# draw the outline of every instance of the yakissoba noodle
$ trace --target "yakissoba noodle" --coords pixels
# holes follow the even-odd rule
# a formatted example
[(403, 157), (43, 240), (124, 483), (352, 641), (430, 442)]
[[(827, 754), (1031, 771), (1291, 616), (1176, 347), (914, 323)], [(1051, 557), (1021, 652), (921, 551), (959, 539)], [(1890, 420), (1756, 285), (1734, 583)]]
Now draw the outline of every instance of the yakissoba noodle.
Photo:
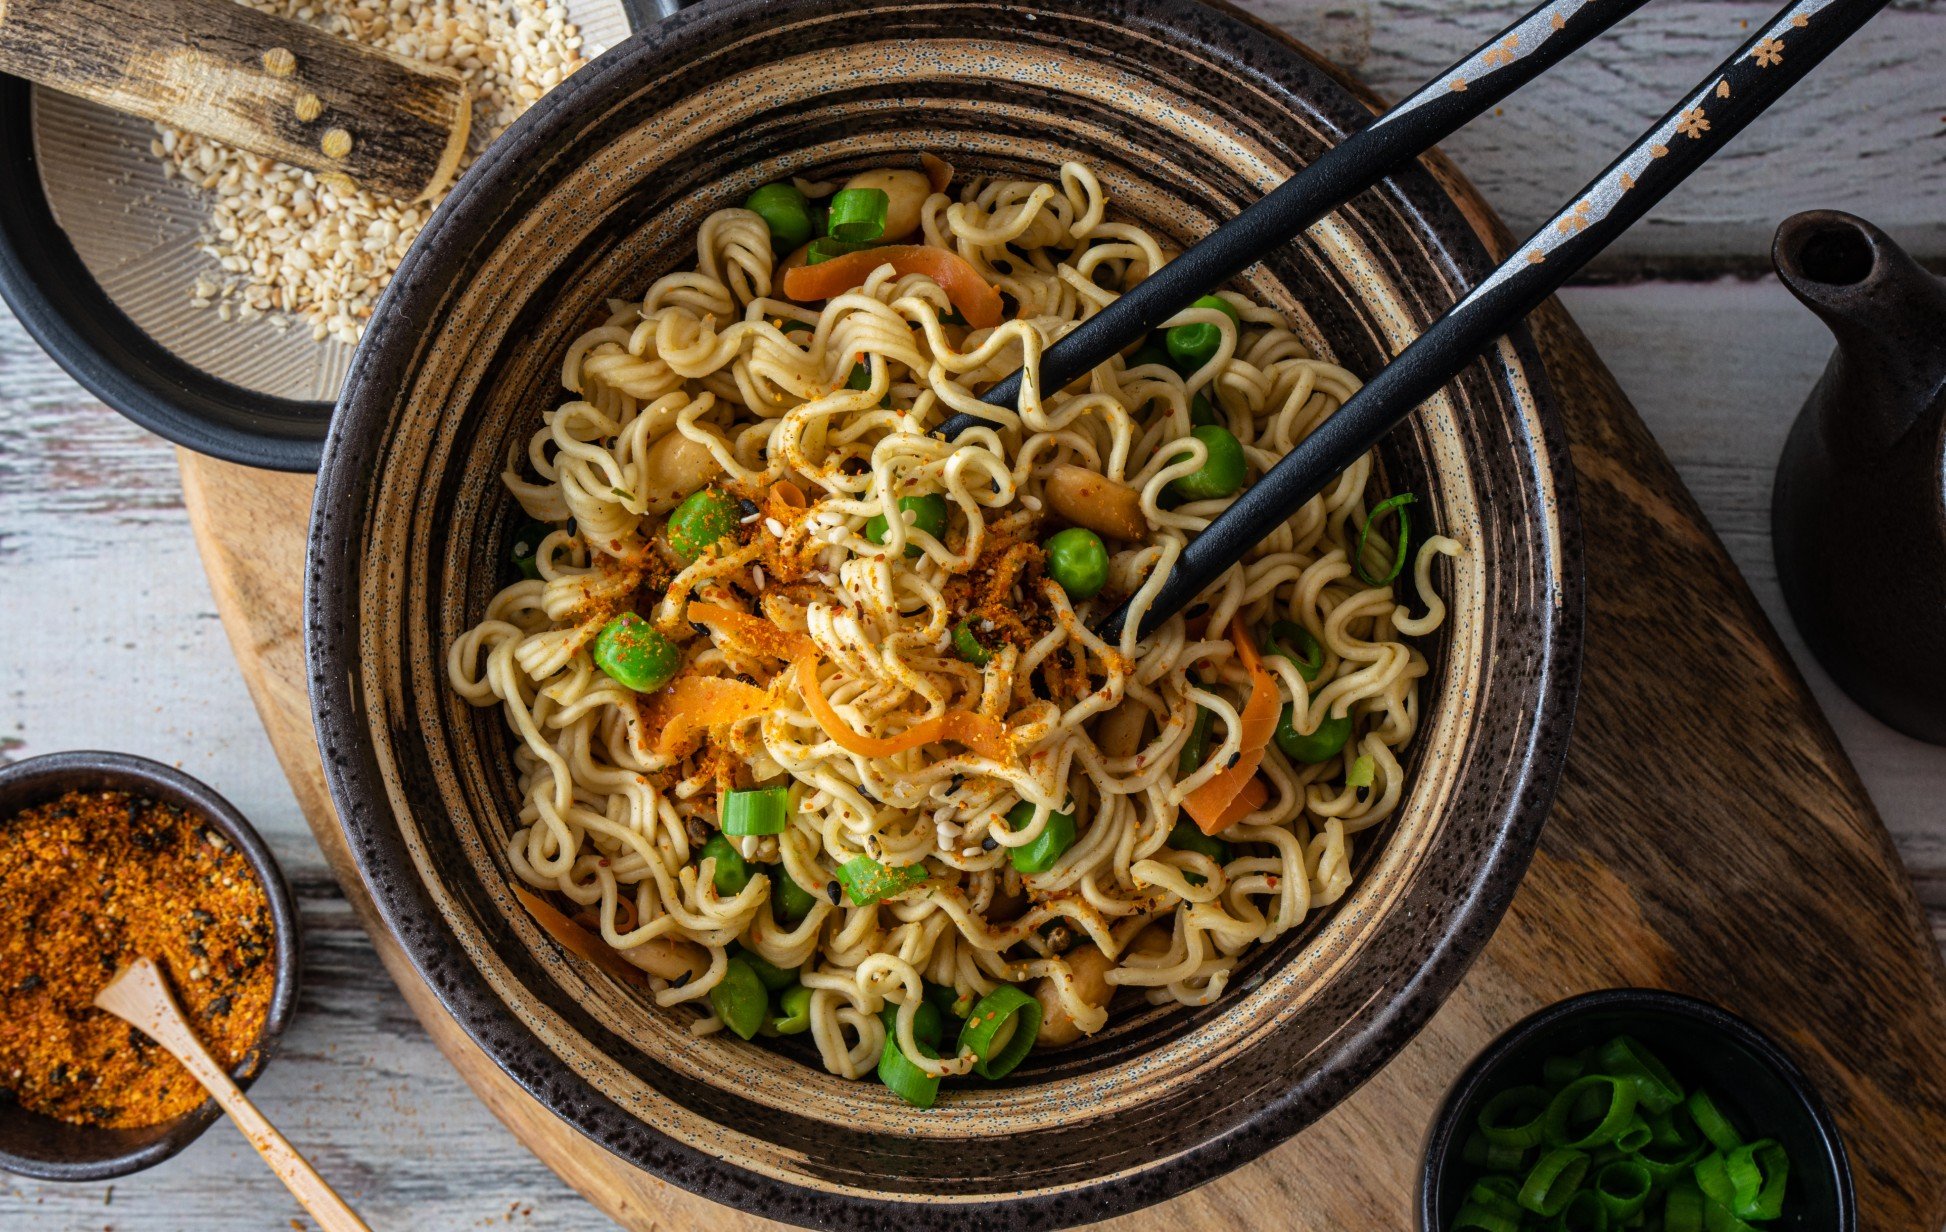
[[(1242, 325), (1207, 307), (1171, 320), (1220, 327), (1218, 354), (1186, 379), (1162, 364), (1112, 361), (1064, 392), (1027, 391), (1020, 415), (984, 408), (977, 395), (1173, 256), (1139, 227), (1111, 219), (1101, 185), (1087, 166), (1065, 165), (1058, 184), (988, 179), (924, 196), (922, 243), (959, 253), (1019, 311), (994, 329), (966, 329), (938, 282), (885, 267), (819, 308), (786, 300), (765, 219), (745, 209), (719, 209), (700, 225), (696, 269), (668, 275), (570, 345), (561, 378), (574, 397), (552, 412), (503, 478), (527, 515), (552, 526), (537, 552), (538, 578), (509, 584), (450, 651), (451, 684), (475, 706), (500, 705), (515, 736), (522, 808), (506, 857), (525, 886), (559, 895), (611, 951), (646, 973), (658, 1005), (698, 1007), (697, 1033), (721, 1029), (708, 998), (739, 949), (798, 973), (811, 994), (810, 1035), (827, 1070), (851, 1078), (871, 1073), (886, 1039), (880, 1012), (893, 1003), (904, 1053), (929, 1074), (964, 1073), (966, 1058), (930, 1059), (913, 1048), (914, 1011), (928, 982), (977, 998), (1004, 982), (1025, 986), (1048, 1008), (1043, 1044), (1101, 1030), (1115, 990), (1197, 1006), (1218, 998), (1245, 952), (1295, 928), (1348, 889), (1354, 836), (1386, 819), (1402, 796), (1399, 751), (1414, 735), (1424, 656), (1402, 638), (1430, 633), (1445, 616), (1428, 571), (1456, 542), (1427, 538), (1411, 563), (1429, 610), (1419, 617), (1353, 569), (1373, 462), (1368, 455), (1271, 533), (1188, 610), (1139, 643), (1132, 631), (1186, 542), (1234, 498), (1178, 503), (1170, 485), (1206, 460), (1190, 433), (1193, 398), (1204, 395), (1259, 477), (1358, 388), (1350, 372), (1313, 356), (1275, 312), (1225, 290)], [(1313, 766), (1264, 750), (1262, 805), (1223, 831), (1227, 863), (1168, 843), (1186, 797), (1236, 759), (1250, 678), (1228, 633), (1238, 621), (1256, 635), (1295, 732), (1349, 714), (1354, 728), (1341, 753)], [(682, 649), (682, 676), (730, 679), (763, 691), (763, 712), (662, 745), (672, 715), (598, 669), (589, 649), (608, 621), (632, 607)], [(1113, 540), (1107, 590), (1078, 607), (1046, 572), (1041, 544), (1058, 525), (1048, 483), (1067, 464), (1139, 492), (1144, 538)], [(788, 783), (790, 818), (783, 834), (734, 839), (752, 874), (739, 893), (721, 894), (698, 862), (727, 790)], [(848, 751), (805, 700), (806, 669), (845, 726), (880, 741), (957, 710), (1004, 723), (1007, 748), (981, 751), (944, 739), (883, 756)], [(678, 500), (709, 482), (741, 498), (738, 533), (687, 566), (671, 557), (662, 522)], [(856, 906), (834, 874), (861, 854), (890, 867), (923, 865), (926, 882), (891, 900)], [(1079, 834), (1048, 872), (1022, 876), (1009, 857), (1041, 836), (1054, 810), (1072, 814)], [(1324, 648), (1315, 682), (1266, 643), (1276, 621), (1298, 623)], [(940, 538), (906, 524), (897, 499), (943, 493), (950, 517)], [(779, 868), (816, 899), (800, 923), (782, 924), (769, 903)], [(926, 431), (959, 409), (1005, 421), (947, 444)], [(1089, 624), (1124, 597), (1135, 611), (1117, 644), (1104, 644)], [(1198, 706), (1212, 712), (1205, 761), (1178, 775)], [(777, 633), (695, 620), (691, 604), (761, 616)], [(993, 650), (983, 667), (955, 652), (953, 630), (964, 619)], [(1395, 548), (1374, 529), (1365, 545), (1366, 575), (1385, 576)], [(1004, 819), (1022, 801), (1034, 814), (1020, 829)], [(815, 199), (836, 186), (799, 183)]]

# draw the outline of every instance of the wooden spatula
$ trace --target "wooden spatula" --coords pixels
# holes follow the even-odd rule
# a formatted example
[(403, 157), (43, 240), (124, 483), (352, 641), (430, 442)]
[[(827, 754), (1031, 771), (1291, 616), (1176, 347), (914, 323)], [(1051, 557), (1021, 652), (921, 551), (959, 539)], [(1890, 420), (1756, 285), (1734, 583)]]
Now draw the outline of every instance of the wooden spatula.
[(419, 63), (227, 0), (0, 0), (0, 70), (126, 113), (174, 125), (251, 151), (408, 200), (431, 196), (449, 184), (465, 148), (471, 115), (470, 93), (457, 72)]
[(151, 959), (141, 958), (121, 970), (96, 996), (93, 1004), (125, 1020), (152, 1038), (183, 1064), (234, 1121), (243, 1134), (325, 1232), (371, 1232), (367, 1226), (240, 1091), (206, 1050), (183, 1016), (160, 970)]

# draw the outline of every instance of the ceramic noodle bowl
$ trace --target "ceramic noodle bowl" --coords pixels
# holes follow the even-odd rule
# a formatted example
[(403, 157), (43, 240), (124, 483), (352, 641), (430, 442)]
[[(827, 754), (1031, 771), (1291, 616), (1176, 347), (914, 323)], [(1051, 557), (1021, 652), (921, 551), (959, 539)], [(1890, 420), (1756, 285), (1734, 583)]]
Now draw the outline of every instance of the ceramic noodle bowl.
[[(763, 183), (939, 153), (966, 175), (993, 172), (1053, 179), (1064, 159), (1089, 161), (1123, 211), (1181, 243), (1199, 235), (1309, 160), (1367, 113), (1336, 79), (1272, 33), (1199, 5), (1144, 0), (908, 5), (877, 0), (735, 0), (691, 11), (604, 56), (543, 102), (474, 168), (408, 259), (354, 364), (327, 452), (312, 531), (307, 624), (314, 702), (326, 766), (350, 845), (386, 919), (445, 1005), (490, 1055), (556, 1113), (621, 1158), (709, 1197), (779, 1219), (830, 1226), (1040, 1226), (1083, 1221), (1157, 1201), (1249, 1160), (1319, 1117), (1394, 1054), (1455, 984), (1505, 908), (1537, 839), (1566, 742), (1579, 646), (1579, 556), (1564, 439), (1526, 335), (1504, 341), (1383, 446), (1381, 490), (1414, 490), (1437, 526), (1469, 549), (1435, 574), (1453, 612), (1434, 638), (1405, 802), (1387, 825), (1362, 837), (1353, 887), (1336, 906), (1247, 960), (1223, 997), (1206, 1007), (1132, 1008), (1078, 1047), (1036, 1053), (1005, 1082), (950, 1087), (935, 1109), (910, 1110), (878, 1083), (829, 1076), (803, 1042), (691, 1036), (692, 1009), (667, 1011), (557, 947), (515, 902), (503, 850), (518, 808), (511, 744), (498, 709), (474, 710), (447, 687), (445, 654), (505, 580), (504, 545), (518, 516), (498, 477), (562, 392), (562, 352), (618, 296), (639, 297), (658, 274), (690, 265), (701, 219)], [(1324, 354), (1369, 375), (1489, 266), (1452, 199), (1417, 169), (1356, 201), (1244, 279)]]

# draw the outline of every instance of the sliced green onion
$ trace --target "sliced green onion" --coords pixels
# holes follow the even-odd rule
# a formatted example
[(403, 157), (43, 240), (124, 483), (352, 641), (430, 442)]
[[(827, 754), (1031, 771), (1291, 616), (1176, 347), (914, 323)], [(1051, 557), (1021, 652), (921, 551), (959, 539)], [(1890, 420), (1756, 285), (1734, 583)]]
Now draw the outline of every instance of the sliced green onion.
[(764, 869), (771, 879), (771, 898), (774, 916), (781, 924), (794, 925), (802, 921), (816, 904), (816, 896), (796, 883), (781, 862)]
[(1276, 621), (1271, 628), (1271, 651), (1289, 659), (1295, 664), (1300, 675), (1306, 682), (1315, 682), (1324, 666), (1324, 649), (1313, 634), (1301, 624), (1291, 621)]
[(1595, 1058), (1605, 1072), (1629, 1079), (1637, 1086), (1638, 1104), (1648, 1112), (1664, 1112), (1682, 1102), (1685, 1094), (1682, 1085), (1655, 1055), (1630, 1036), (1620, 1035), (1597, 1047)]
[(1188, 737), (1180, 752), (1178, 762), (1178, 778), (1185, 778), (1201, 767), (1206, 756), (1210, 728), (1214, 718), (1214, 712), (1204, 707), (1199, 706)]
[(1610, 1221), (1607, 1210), (1593, 1190), (1583, 1189), (1571, 1195), (1567, 1203), (1547, 1226), (1548, 1232), (1608, 1232)]
[(1466, 1200), (1483, 1208), (1517, 1220), (1522, 1218), (1522, 1210), (1516, 1201), (1520, 1183), (1513, 1176), (1495, 1175), (1481, 1178), (1470, 1189)]
[(1544, 1120), (1549, 1104), (1548, 1093), (1539, 1087), (1521, 1086), (1504, 1090), (1489, 1098), (1479, 1111), (1477, 1121), (1481, 1132), (1489, 1142), (1525, 1148), (1540, 1144), (1543, 1138)]
[(994, 652), (980, 642), (971, 628), (968, 620), (963, 619), (955, 627), (953, 633), (953, 643), (956, 651), (962, 659), (976, 666), (984, 666), (990, 662)]
[(1740, 1136), (1706, 1090), (1698, 1089), (1689, 1096), (1685, 1105), (1695, 1124), (1702, 1134), (1717, 1150), (1725, 1152), (1731, 1151), (1744, 1144)]
[[(1404, 569), (1407, 557), (1411, 523), (1405, 507), (1416, 502), (1416, 496), (1408, 492), (1388, 498), (1373, 509), (1360, 529), (1354, 556), (1355, 568), (1359, 577), (1369, 585), (1376, 586), (1390, 585)], [(1385, 515), (1396, 511), (1399, 524), (1399, 535), (1395, 548), (1394, 560), (1388, 572), (1382, 577), (1373, 577), (1367, 572), (1364, 561), (1367, 539), (1373, 525)]]
[(1467, 1202), (1457, 1212), (1451, 1225), (1452, 1232), (1519, 1232), (1520, 1221)]
[(963, 1020), (971, 1003), (960, 997), (952, 987), (925, 981), (922, 986), (923, 996), (943, 1017), (949, 1016), (953, 1018)]
[(1494, 1172), (1512, 1172), (1520, 1170), (1526, 1159), (1527, 1149), (1510, 1145), (1490, 1142), (1485, 1135), (1477, 1130), (1470, 1132), (1462, 1145), (1462, 1157), (1469, 1164)]
[(1734, 1207), (1736, 1215), (1747, 1220), (1768, 1221), (1781, 1215), (1789, 1168), (1788, 1156), (1782, 1144), (1770, 1138), (1734, 1149), (1728, 1157), (1727, 1167), (1738, 1197)]
[(784, 251), (794, 250), (811, 238), (813, 225), (806, 197), (794, 184), (779, 182), (762, 186), (752, 192), (744, 201), (744, 207), (763, 218), (776, 246)]
[(789, 808), (789, 788), (782, 786), (745, 790), (733, 790), (723, 797), (721, 813), (721, 829), (724, 834), (737, 837), (774, 835), (782, 833), (787, 828)]
[(516, 529), (509, 543), (509, 555), (511, 562), (523, 578), (530, 580), (539, 579), (538, 551), (542, 542), (553, 528), (550, 524), (530, 519), (525, 521)]
[(846, 189), (838, 192), (830, 199), (827, 227), (830, 237), (846, 243), (863, 244), (878, 240), (884, 235), (889, 209), (889, 194), (881, 189)]
[(729, 897), (742, 892), (749, 880), (749, 867), (739, 850), (721, 833), (711, 836), (702, 849), (699, 860), (715, 859), (713, 882), (718, 896)]
[(1589, 1157), (1581, 1151), (1565, 1148), (1556, 1148), (1544, 1152), (1523, 1179), (1517, 1198), (1519, 1205), (1528, 1211), (1550, 1217), (1559, 1213), (1578, 1189), (1590, 1166)]
[(714, 1014), (731, 1030), (743, 1039), (749, 1040), (757, 1034), (767, 1017), (768, 997), (761, 980), (743, 956), (729, 958), (723, 978), (707, 994)]
[[(937, 1099), (940, 1079), (921, 1070), (902, 1052), (898, 1041), (896, 1023), (897, 1006), (888, 1004), (882, 1017), (886, 1023), (886, 1036), (877, 1071), (881, 1082), (908, 1105), (923, 1108), (932, 1107)], [(937, 1059), (936, 1051), (918, 1036), (918, 1020), (915, 1014), (915, 1041), (921, 1053), (929, 1059)]]
[(1638, 1110), (1632, 1117), (1629, 1123), (1614, 1141), (1615, 1148), (1624, 1155), (1632, 1155), (1651, 1143), (1653, 1131), (1643, 1116), (1638, 1105)]
[(1580, 1055), (1554, 1055), (1547, 1057), (1542, 1066), (1543, 1085), (1551, 1091), (1560, 1089), (1582, 1075), (1586, 1068), (1586, 1059)]
[[(1051, 812), (1039, 836), (1029, 843), (1011, 849), (1011, 861), (1016, 871), (1027, 874), (1048, 872), (1076, 839), (1075, 817), (1069, 813)], [(1035, 810), (1032, 804), (1022, 801), (1008, 812), (1007, 821), (1010, 829), (1017, 832), (1031, 824)]]
[(846, 388), (858, 391), (868, 390), (871, 386), (872, 380), (871, 368), (868, 362), (860, 362), (855, 364), (848, 375)]
[(1691, 1182), (1676, 1183), (1669, 1191), (1665, 1203), (1663, 1218), (1664, 1232), (1704, 1232), (1704, 1194)]
[(1375, 779), (1375, 762), (1369, 754), (1356, 757), (1346, 775), (1346, 785), (1355, 788), (1371, 787)]
[(1679, 1105), (1662, 1113), (1650, 1111), (1644, 1114), (1652, 1130), (1652, 1143), (1658, 1146), (1684, 1149), (1704, 1142), (1703, 1138), (1683, 1106)]
[(977, 1059), (973, 1070), (983, 1077), (997, 1080), (1012, 1072), (1031, 1051), (1044, 1013), (1040, 1002), (1014, 985), (1002, 984), (975, 1003), (959, 1036), (958, 1050), (961, 1055), (971, 1052)]
[(1728, 1173), (1726, 1157), (1720, 1150), (1705, 1156), (1694, 1165), (1693, 1174), (1696, 1184), (1707, 1198), (1727, 1206), (1734, 1205), (1736, 1195), (1735, 1186)]
[(1664, 1149), (1652, 1146), (1636, 1153), (1632, 1158), (1649, 1172), (1656, 1185), (1666, 1185), (1680, 1178), (1689, 1177), (1694, 1166), (1708, 1151), (1708, 1145), (1699, 1138), (1694, 1143), (1677, 1148)]
[(1754, 1226), (1740, 1218), (1728, 1207), (1711, 1199), (1706, 1194), (1703, 1200), (1704, 1216), (1704, 1225), (1708, 1232), (1758, 1232)]
[(1633, 1160), (1624, 1159), (1607, 1163), (1595, 1174), (1591, 1187), (1607, 1211), (1611, 1224), (1619, 1225), (1633, 1218), (1644, 1209), (1651, 1195), (1655, 1183), (1648, 1170)]
[(805, 264), (813, 265), (871, 247), (870, 243), (853, 243), (826, 236), (812, 240), (807, 251)]
[(1575, 1080), (1554, 1095), (1545, 1114), (1544, 1129), (1546, 1141), (1553, 1146), (1584, 1150), (1610, 1143), (1627, 1128), (1635, 1110), (1636, 1095), (1634, 1086), (1626, 1080), (1603, 1074), (1591, 1074)]
[(771, 1018), (770, 1025), (775, 1034), (785, 1036), (806, 1033), (810, 1028), (810, 1013), (812, 990), (800, 984), (785, 989), (778, 1001), (778, 1012)]
[(863, 906), (902, 894), (924, 883), (929, 875), (924, 863), (900, 866), (887, 866), (870, 857), (861, 855), (847, 861), (837, 869), (837, 877), (854, 904)]
[(745, 949), (734, 955), (749, 966), (768, 992), (779, 992), (799, 982), (798, 968), (787, 969), (776, 966), (753, 951)]

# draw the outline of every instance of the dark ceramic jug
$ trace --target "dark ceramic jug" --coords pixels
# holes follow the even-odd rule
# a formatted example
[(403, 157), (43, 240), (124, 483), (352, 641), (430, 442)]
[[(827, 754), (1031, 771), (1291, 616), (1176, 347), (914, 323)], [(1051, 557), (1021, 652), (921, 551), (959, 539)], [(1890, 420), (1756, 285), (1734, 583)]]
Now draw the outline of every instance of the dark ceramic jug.
[(1917, 738), (1946, 745), (1946, 281), (1931, 275), (1873, 225), (1843, 212), (1813, 211), (1787, 218), (1776, 234), (1772, 257), (1783, 283), (1836, 335), (1837, 350), (1793, 427), (1778, 468), (1772, 502), (1773, 546), (1783, 592), (1805, 641), (1844, 691), (1881, 720)]

